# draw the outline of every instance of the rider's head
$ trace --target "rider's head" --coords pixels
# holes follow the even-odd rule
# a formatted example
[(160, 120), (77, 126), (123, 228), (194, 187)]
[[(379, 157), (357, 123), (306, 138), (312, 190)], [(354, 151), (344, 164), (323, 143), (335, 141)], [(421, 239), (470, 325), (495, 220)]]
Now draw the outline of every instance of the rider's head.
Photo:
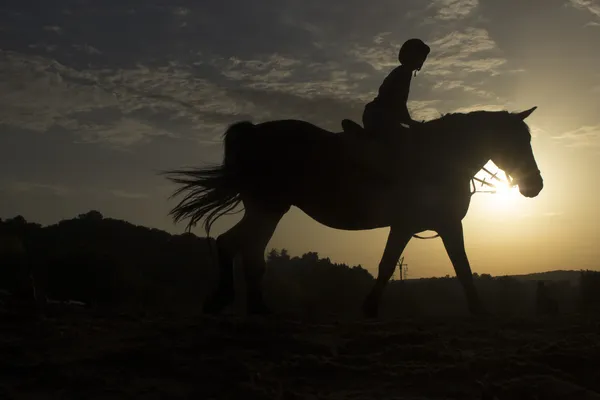
[(414, 38), (406, 41), (402, 46), (399, 52), (398, 59), (401, 64), (408, 67), (412, 70), (420, 70), (422, 66), (430, 52), (430, 47), (423, 42), (423, 41), (419, 39)]

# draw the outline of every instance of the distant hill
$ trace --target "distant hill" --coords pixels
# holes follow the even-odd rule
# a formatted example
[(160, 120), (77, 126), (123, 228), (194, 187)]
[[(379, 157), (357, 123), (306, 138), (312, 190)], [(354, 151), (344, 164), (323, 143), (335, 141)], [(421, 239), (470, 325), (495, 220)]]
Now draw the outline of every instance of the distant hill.
[[(512, 278), (522, 282), (543, 280), (541, 281), (567, 281), (573, 284), (578, 284), (581, 273), (581, 270), (556, 270), (552, 271), (548, 271), (527, 274), (511, 275), (503, 275), (495, 276), (492, 278)], [(437, 279), (435, 278), (408, 278), (407, 281), (415, 281), (431, 279)], [(474, 274), (475, 277), (492, 277), (489, 274), (482, 274), (480, 275)]]
[(576, 270), (553, 270), (555, 271), (550, 271), (527, 274), (519, 275), (510, 275), (510, 277), (523, 281), (539, 280), (552, 281), (568, 281), (574, 284), (578, 283), (582, 271)]

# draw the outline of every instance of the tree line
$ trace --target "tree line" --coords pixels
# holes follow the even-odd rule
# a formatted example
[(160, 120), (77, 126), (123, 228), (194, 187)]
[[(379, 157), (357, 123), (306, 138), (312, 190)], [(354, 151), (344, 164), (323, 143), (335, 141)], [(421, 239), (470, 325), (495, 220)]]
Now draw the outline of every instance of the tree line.
[[(157, 229), (134, 225), (126, 221), (106, 218), (100, 212), (93, 210), (84, 214), (45, 227), (25, 220), (22, 216), (0, 221), (0, 289), (5, 303), (44, 307), (48, 302), (75, 301), (93, 309), (157, 312), (195, 312), (200, 310), (202, 301), (215, 285), (216, 271), (214, 240), (188, 233), (173, 235)], [(276, 305), (282, 312), (309, 317), (358, 316), (362, 301), (374, 282), (374, 276), (360, 265), (352, 266), (334, 262), (314, 252), (292, 257), (285, 249), (273, 249), (266, 255), (268, 269), (265, 278), (265, 295), (270, 304)], [(492, 311), (500, 314), (553, 313), (579, 311), (597, 311), (600, 307), (600, 273), (593, 271), (580, 271), (577, 281), (560, 280), (556, 281), (524, 280), (517, 277), (493, 277), (488, 274), (473, 274), (483, 299)], [(464, 314), (466, 309), (460, 284), (453, 276), (390, 282), (383, 299), (383, 315), (398, 316), (433, 314)], [(237, 279), (239, 297), (234, 307), (243, 310), (243, 279)], [(243, 276), (238, 269), (235, 276)]]

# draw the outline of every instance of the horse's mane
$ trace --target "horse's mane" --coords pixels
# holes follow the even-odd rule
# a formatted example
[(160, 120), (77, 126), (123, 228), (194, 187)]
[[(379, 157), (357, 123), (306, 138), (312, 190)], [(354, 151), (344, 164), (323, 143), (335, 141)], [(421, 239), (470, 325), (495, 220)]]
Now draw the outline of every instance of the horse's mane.
[[(469, 126), (469, 130), (473, 130), (477, 131), (479, 126), (484, 126), (489, 124), (490, 120), (496, 120), (500, 123), (510, 120), (511, 113), (507, 111), (492, 111), (478, 110), (465, 113), (447, 113), (438, 118), (424, 122), (427, 128), (436, 128), (431, 130), (431, 132), (444, 132), (444, 134), (456, 134), (460, 135), (465, 133), (464, 128)], [(527, 130), (530, 131), (526, 124), (524, 124)]]
[(460, 112), (443, 114), (438, 118), (426, 122), (431, 123), (458, 124), (464, 123), (467, 119), (471, 123), (473, 119), (486, 118), (491, 118), (492, 116), (495, 118), (501, 117), (506, 118), (510, 113), (507, 111), (493, 111), (478, 110), (465, 113), (458, 113)]

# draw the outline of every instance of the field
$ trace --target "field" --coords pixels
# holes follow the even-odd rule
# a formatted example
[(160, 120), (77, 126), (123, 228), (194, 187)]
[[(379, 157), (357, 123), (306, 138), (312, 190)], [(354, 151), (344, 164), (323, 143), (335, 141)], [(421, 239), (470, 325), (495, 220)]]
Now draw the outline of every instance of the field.
[(1, 316), (0, 343), (0, 399), (113, 399), (117, 398), (274, 399), (600, 399), (600, 320), (576, 315), (525, 319), (499, 318), (477, 321), (469, 318), (431, 317), (366, 321), (311, 322), (277, 316), (268, 318), (235, 316), (151, 317), (100, 314), (82, 310), (53, 310), (42, 316), (28, 317), (3, 311)]

